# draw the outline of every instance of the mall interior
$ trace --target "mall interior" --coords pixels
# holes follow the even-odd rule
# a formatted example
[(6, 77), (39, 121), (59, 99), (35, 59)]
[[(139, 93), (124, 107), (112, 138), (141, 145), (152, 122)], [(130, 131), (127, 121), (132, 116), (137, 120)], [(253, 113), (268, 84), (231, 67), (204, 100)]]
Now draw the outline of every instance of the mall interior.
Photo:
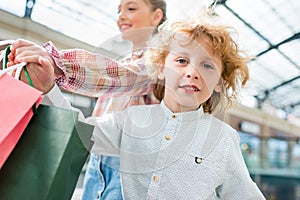
[[(242, 91), (242, 96), (239, 102), (235, 102), (226, 113), (217, 113), (218, 117), (225, 121), (238, 131), (240, 138), (240, 147), (251, 176), (268, 200), (300, 200), (300, 62), (300, 0), (294, 0), (287, 1), (281, 0), (254, 0), (250, 1), (228, 0), (220, 0), (216, 5), (216, 12), (236, 28), (239, 34), (239, 42), (249, 51), (251, 56), (256, 57), (249, 63), (250, 79), (248, 84)], [(86, 50), (116, 58), (121, 54), (128, 51), (130, 44), (122, 39), (116, 25), (118, 0), (75, 0), (20, 0), (14, 1), (0, 0), (0, 40), (22, 38), (30, 40), (41, 45), (48, 41), (52, 41), (58, 49), (82, 48)], [(204, 6), (211, 5), (213, 1), (203, 0), (166, 0), (168, 8), (167, 12), (168, 18), (184, 18), (195, 12)], [(64, 92), (66, 98), (70, 100), (73, 106), (80, 108), (86, 116), (91, 114), (97, 99)], [(82, 191), (82, 181), (86, 165), (84, 167), (72, 199), (79, 199)]]

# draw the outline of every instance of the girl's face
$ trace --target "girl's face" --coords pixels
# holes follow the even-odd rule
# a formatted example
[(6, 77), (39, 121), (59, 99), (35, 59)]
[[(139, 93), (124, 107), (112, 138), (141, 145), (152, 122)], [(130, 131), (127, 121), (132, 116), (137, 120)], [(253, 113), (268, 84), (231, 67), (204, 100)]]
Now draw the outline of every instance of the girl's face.
[(165, 65), (163, 69), (160, 69), (159, 77), (165, 77), (165, 88), (164, 101), (167, 106), (174, 112), (192, 111), (198, 109), (200, 105), (210, 98), (214, 91), (221, 92), (222, 88), (221, 82), (222, 62), (220, 57), (210, 53), (209, 48), (205, 43), (193, 43), (193, 45), (184, 46), (177, 40), (173, 40), (170, 47), (170, 51), (165, 60)]
[(143, 0), (121, 0), (120, 4), (118, 8), (118, 12), (119, 16), (117, 22), (119, 29), (122, 33), (124, 39), (134, 42), (144, 41), (145, 43), (149, 39), (154, 29), (160, 21), (157, 16), (157, 10), (153, 12), (151, 10), (150, 4), (148, 4)]

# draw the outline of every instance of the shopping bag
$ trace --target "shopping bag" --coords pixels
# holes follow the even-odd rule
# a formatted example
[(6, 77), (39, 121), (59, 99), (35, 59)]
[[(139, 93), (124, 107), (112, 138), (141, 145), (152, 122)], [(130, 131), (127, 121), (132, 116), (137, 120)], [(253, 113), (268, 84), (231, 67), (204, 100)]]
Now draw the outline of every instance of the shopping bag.
[(6, 74), (0, 76), (0, 135), (0, 171), (5, 161), (17, 143), (23, 132), (28, 123), (33, 115), (33, 109), (39, 105), (42, 97), (42, 93), (34, 88), (22, 82), (11, 77)]
[(78, 112), (50, 106), (40, 105), (36, 113), (31, 120), (21, 138), (18, 144), (8, 159), (0, 172), (0, 199), (11, 200), (66, 200), (70, 200), (81, 172), (81, 170), (87, 158), (91, 135), (93, 130), (93, 126), (77, 121)]
[[(25, 68), (26, 63), (20, 63), (10, 67), (7, 66), (8, 58), (8, 54), (10, 53), (10, 49), (9, 44), (13, 41), (9, 40), (4, 41), (0, 41), (0, 48), (1, 52), (0, 57), (1, 65), (2, 67), (0, 71), (0, 90), (1, 94), (0, 99), (0, 124), (1, 122), (0, 131), (0, 171), (5, 161), (17, 143), (21, 135), (32, 116), (34, 111), (41, 101), (42, 96), (41, 92), (16, 79), (18, 78), (22, 69)], [(33, 85), (30, 77), (26, 69), (26, 76), (31, 86)], [(14, 77), (15, 79), (11, 78)]]

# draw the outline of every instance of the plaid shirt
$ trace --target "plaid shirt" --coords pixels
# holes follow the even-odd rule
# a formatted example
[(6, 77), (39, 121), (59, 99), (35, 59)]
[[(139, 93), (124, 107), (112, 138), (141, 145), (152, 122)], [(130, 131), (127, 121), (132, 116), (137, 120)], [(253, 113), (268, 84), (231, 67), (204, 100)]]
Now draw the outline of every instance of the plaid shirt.
[(138, 51), (118, 62), (110, 58), (98, 54), (94, 54), (81, 49), (74, 49), (58, 51), (51, 42), (48, 42), (42, 46), (53, 56), (56, 65), (63, 71), (63, 76), (57, 76), (55, 82), (62, 88), (70, 92), (92, 97), (98, 97), (97, 103), (93, 113), (94, 116), (99, 116), (105, 113), (118, 110), (122, 110), (132, 105), (155, 104), (159, 102), (152, 93), (152, 85), (153, 81), (150, 77), (145, 68), (144, 51)]

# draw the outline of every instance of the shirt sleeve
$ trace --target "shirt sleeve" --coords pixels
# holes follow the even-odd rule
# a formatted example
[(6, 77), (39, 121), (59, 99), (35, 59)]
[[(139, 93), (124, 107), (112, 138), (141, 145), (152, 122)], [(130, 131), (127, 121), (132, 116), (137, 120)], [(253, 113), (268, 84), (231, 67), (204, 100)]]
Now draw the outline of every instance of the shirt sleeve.
[(48, 93), (43, 96), (42, 104), (52, 106), (54, 106), (79, 112), (78, 119), (80, 121), (93, 125), (94, 129), (92, 137), (92, 141), (94, 141), (92, 151), (105, 155), (118, 156), (120, 147), (121, 135), (122, 131), (120, 123), (122, 123), (121, 119), (125, 119), (124, 115), (121, 114), (124, 112), (117, 112), (105, 115), (101, 117), (93, 117), (85, 118), (81, 111), (79, 109), (72, 107), (69, 101), (66, 100), (63, 95), (59, 88), (55, 85)]
[(239, 144), (239, 138), (238, 133), (234, 131), (235, 132), (231, 133), (232, 143), (228, 157), (228, 163), (226, 175), (224, 183), (217, 189), (217, 193), (218, 193), (221, 199), (228, 200), (236, 199), (251, 200), (255, 199), (258, 200), (266, 200), (262, 193), (257, 186), (255, 182), (251, 178), (246, 165), (242, 156)]
[(57, 67), (62, 70), (63, 74), (56, 74), (56, 82), (58, 86), (70, 92), (92, 97), (98, 97), (108, 93), (118, 96), (126, 95), (137, 96), (144, 95), (152, 93), (152, 83), (153, 81), (145, 69), (144, 59), (142, 58), (136, 62), (120, 62), (99, 54), (95, 54), (81, 49), (71, 49), (58, 51), (54, 45), (50, 42), (48, 42), (42, 46), (52, 55)]
[(120, 113), (122, 116), (122, 112), (112, 112), (114, 113), (107, 114), (100, 117), (91, 117), (87, 118), (86, 122), (95, 126), (94, 131), (92, 136), (92, 140), (94, 143), (92, 148), (92, 152), (98, 154), (112, 156), (119, 156), (120, 154), (120, 150), (122, 135), (122, 130), (120, 125), (122, 117), (117, 117)]

